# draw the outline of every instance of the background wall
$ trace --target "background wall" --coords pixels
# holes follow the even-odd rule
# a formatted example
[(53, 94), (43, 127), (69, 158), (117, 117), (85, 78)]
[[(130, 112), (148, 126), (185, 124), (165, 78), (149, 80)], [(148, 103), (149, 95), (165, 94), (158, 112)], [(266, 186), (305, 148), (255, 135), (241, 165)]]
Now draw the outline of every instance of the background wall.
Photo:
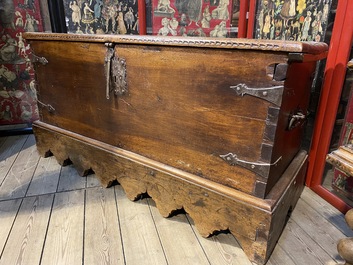
[(22, 36), (23, 32), (43, 31), (39, 0), (2, 0), (0, 7), (0, 105), (0, 125), (19, 124), (23, 123), (29, 124), (38, 118), (38, 110), (36, 104), (36, 96), (34, 76), (34, 71), (29, 62), (31, 50), (28, 44), (23, 40)]

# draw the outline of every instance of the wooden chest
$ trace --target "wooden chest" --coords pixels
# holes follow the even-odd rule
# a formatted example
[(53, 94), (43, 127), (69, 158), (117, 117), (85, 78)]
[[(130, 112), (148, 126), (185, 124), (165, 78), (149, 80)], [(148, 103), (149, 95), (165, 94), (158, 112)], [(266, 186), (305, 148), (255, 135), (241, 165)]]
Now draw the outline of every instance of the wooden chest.
[[(167, 217), (173, 210), (183, 208), (192, 216), (201, 234), (207, 235), (217, 230), (228, 229), (237, 236), (251, 259), (262, 264), (271, 252), (285, 222), (285, 216), (298, 199), (305, 174), (306, 154), (300, 151), (301, 139), (307, 113), (309, 94), (317, 60), (325, 57), (327, 46), (322, 43), (308, 43), (246, 40), (242, 39), (215, 39), (95, 35), (42, 34), (30, 33), (25, 36), (29, 42), (37, 60), (36, 72), (40, 120), (34, 124), (38, 149), (43, 155), (53, 153), (62, 164), (69, 158), (83, 175), (91, 168), (100, 179), (103, 185), (108, 186), (117, 179), (132, 200), (145, 191), (152, 196), (162, 214)], [(282, 214), (274, 214), (280, 209), (279, 202), (286, 204)], [(254, 220), (249, 222), (249, 213)]]

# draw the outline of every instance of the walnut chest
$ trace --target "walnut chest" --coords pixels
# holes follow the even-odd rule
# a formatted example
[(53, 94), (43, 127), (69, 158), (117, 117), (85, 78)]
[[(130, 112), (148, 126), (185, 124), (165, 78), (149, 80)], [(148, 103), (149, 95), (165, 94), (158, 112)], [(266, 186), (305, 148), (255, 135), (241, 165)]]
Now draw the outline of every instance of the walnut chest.
[[(217, 230), (229, 229), (241, 242), (244, 249), (252, 260), (262, 264), (267, 259), (278, 237), (285, 222), (285, 215), (298, 199), (305, 175), (306, 153), (299, 150), (306, 117), (310, 90), (317, 61), (325, 57), (328, 46), (322, 43), (310, 43), (230, 39), (177, 38), (146, 36), (79, 35), (27, 33), (26, 37), (34, 53), (40, 118), (34, 125), (38, 149), (43, 155), (53, 153), (62, 164), (69, 158), (83, 175), (91, 168), (100, 179), (103, 185), (108, 186), (116, 180), (121, 184), (129, 197), (135, 199), (139, 194), (147, 192), (154, 198), (161, 213), (167, 217), (174, 209), (183, 208), (191, 215), (202, 234), (207, 235)], [(287, 196), (288, 202), (279, 217), (275, 217), (281, 200)], [(249, 214), (257, 217), (247, 225)], [(210, 215), (209, 220), (204, 220), (205, 215)]]

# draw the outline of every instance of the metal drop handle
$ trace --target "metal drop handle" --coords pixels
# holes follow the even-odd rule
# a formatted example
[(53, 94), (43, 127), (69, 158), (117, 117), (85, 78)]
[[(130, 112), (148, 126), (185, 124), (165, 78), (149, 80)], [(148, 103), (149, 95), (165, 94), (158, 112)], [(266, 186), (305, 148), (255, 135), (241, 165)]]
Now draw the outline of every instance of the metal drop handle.
[(299, 111), (299, 112), (296, 113), (291, 115), (289, 119), (288, 130), (291, 130), (302, 125), (307, 119), (307, 115), (306, 115)]

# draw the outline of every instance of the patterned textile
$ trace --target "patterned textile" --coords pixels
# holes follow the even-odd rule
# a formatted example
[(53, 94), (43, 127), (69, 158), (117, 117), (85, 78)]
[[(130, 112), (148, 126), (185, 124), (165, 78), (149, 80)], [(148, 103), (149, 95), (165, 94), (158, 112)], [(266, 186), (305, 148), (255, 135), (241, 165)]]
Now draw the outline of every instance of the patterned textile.
[(43, 31), (39, 4), (39, 0), (2, 0), (0, 7), (0, 30), (1, 34), (0, 47), (0, 125), (6, 125), (27, 123), (29, 124), (38, 118), (38, 110), (36, 100), (36, 93), (34, 77), (34, 71), (29, 60), (30, 56), (30, 46), (23, 40), (22, 33), (24, 32)]
[(64, 6), (67, 30), (69, 33), (86, 34), (139, 34), (138, 0), (88, 0), (84, 1), (82, 0), (64, 0)]

